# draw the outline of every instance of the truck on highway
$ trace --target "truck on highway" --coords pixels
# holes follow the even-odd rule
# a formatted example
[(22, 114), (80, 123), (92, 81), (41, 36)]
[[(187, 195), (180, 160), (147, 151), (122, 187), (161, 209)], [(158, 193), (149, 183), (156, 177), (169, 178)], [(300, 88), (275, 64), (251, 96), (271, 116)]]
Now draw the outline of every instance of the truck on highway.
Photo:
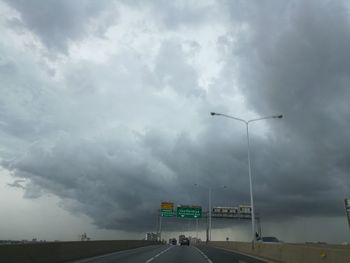
[(177, 241), (176, 238), (170, 238), (169, 240), (169, 244), (173, 245), (177, 245)]
[(188, 238), (184, 235), (180, 235), (179, 238), (179, 243), (181, 246), (185, 245), (189, 246), (190, 243), (189, 238)]
[(178, 240), (180, 245), (181, 243), (181, 242), (185, 237), (186, 239), (185, 235), (179, 235), (179, 239)]

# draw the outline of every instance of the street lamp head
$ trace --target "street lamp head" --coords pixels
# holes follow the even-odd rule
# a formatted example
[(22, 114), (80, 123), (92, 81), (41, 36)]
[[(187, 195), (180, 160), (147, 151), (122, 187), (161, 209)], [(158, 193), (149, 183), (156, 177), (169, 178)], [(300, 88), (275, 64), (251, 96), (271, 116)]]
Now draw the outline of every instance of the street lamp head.
[(215, 112), (211, 112), (209, 113), (213, 116), (217, 114)]
[(280, 115), (271, 116), (274, 118), (281, 118), (279, 119), (283, 118), (283, 115), (282, 114)]

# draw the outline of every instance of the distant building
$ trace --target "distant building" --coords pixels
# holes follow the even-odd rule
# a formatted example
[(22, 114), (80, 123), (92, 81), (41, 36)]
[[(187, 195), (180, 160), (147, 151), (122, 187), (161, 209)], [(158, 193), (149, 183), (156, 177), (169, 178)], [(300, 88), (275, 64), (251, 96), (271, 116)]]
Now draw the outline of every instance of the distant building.
[(146, 240), (151, 241), (157, 241), (158, 239), (158, 235), (155, 233), (146, 233)]
[(88, 234), (84, 233), (82, 234), (80, 239), (82, 240), (80, 241), (90, 241), (90, 238), (86, 235)]

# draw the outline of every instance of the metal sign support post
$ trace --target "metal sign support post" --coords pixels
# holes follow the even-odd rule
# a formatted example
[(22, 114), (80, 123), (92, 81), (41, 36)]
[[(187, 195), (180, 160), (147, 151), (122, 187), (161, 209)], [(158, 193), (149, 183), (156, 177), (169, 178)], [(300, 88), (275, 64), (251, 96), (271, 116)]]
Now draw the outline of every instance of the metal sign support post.
[(162, 241), (161, 237), (162, 229), (162, 217), (160, 214), (159, 225), (159, 241), (161, 242)]

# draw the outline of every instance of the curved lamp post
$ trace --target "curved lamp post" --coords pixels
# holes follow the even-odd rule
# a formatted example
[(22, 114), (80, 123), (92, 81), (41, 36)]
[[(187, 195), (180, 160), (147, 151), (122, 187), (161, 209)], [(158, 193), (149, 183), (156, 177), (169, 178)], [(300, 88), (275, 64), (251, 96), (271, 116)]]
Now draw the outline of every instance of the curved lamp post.
[(232, 116), (220, 113), (213, 112), (209, 113), (213, 116), (220, 116), (228, 118), (242, 122), (246, 125), (247, 146), (248, 164), (249, 177), (250, 195), (251, 210), (252, 226), (252, 247), (254, 250), (254, 244), (256, 239), (255, 234), (255, 224), (254, 203), (253, 194), (252, 183), (251, 169), (250, 150), (249, 129), (249, 123), (267, 119), (272, 119), (276, 118), (279, 119), (283, 118), (283, 115), (278, 115), (263, 117), (255, 119), (246, 120), (242, 119)]

